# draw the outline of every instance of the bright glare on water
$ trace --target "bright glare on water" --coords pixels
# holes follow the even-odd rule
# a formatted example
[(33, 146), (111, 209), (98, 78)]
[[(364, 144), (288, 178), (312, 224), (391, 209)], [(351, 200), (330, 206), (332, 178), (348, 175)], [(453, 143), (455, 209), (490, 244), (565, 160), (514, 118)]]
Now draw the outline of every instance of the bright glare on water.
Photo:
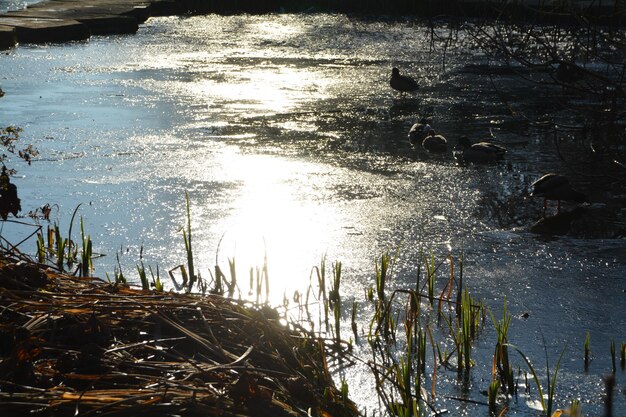
[[(139, 261), (165, 272), (186, 262), (182, 232), (187, 223), (185, 192), (189, 194), (193, 248), (199, 273), (207, 280), (216, 263), (228, 271), (228, 259), (235, 259), (242, 291), (247, 293), (249, 271), (268, 263), (272, 303), (282, 303), (283, 296), (306, 291), (312, 270), (326, 254), (328, 263), (342, 261), (345, 299), (363, 302), (364, 290), (373, 284), (375, 262), (385, 250), (399, 253), (391, 286), (409, 288), (413, 285), (421, 249), (441, 260), (464, 257), (465, 283), (498, 317), (506, 296), (513, 317), (510, 339), (541, 363), (545, 343), (554, 362), (564, 347), (568, 358), (579, 358), (585, 333), (590, 330), (596, 353), (593, 371), (584, 375), (578, 362), (564, 363), (561, 389), (588, 401), (585, 410), (602, 410), (599, 376), (609, 371), (609, 339), (626, 340), (624, 240), (538, 239), (526, 231), (540, 212), (541, 201), (514, 199), (545, 171), (563, 169), (549, 142), (527, 127), (513, 132), (501, 127), (509, 114), (491, 91), (491, 80), (463, 71), (467, 64), (485, 64), (488, 59), (465, 50), (447, 52), (445, 66), (440, 53), (430, 49), (428, 29), (409, 22), (371, 21), (323, 15), (214, 16), (149, 19), (134, 36), (95, 37), (85, 43), (20, 47), (0, 56), (0, 84), (7, 95), (0, 100), (0, 123), (21, 126), (23, 143), (34, 143), (41, 155), (30, 167), (11, 159), (24, 213), (48, 203), (54, 206), (52, 217), (65, 231), (76, 206), (98, 253), (95, 275), (103, 277), (121, 267), (125, 275), (134, 280)], [(477, 140), (493, 134), (510, 149), (505, 164), (484, 167), (458, 166), (450, 155), (434, 158), (407, 143), (407, 130), (423, 115), (433, 115), (434, 124), (453, 144), (463, 133)], [(393, 65), (419, 80), (420, 95), (401, 101), (387, 83)], [(32, 233), (36, 227), (6, 222), (1, 234), (15, 244)], [(495, 80), (539, 103), (541, 95), (514, 78)], [(355, 389), (350, 394), (362, 406), (371, 409), (378, 405), (372, 391)], [(479, 406), (453, 403), (445, 406), (463, 416), (487, 411)], [(478, 401), (490, 375), (477, 370), (472, 381)], [(512, 406), (509, 415), (538, 415), (521, 400)], [(348, 375), (350, 387), (367, 386), (365, 371)], [(463, 390), (453, 374), (442, 373), (441, 380), (451, 380), (451, 397)], [(478, 348), (478, 361), (489, 362), (493, 345)], [(34, 253), (35, 241), (31, 237), (19, 247), (25, 252)], [(75, 223), (72, 237), (77, 238), (80, 227)], [(625, 406), (622, 395), (616, 405)]]

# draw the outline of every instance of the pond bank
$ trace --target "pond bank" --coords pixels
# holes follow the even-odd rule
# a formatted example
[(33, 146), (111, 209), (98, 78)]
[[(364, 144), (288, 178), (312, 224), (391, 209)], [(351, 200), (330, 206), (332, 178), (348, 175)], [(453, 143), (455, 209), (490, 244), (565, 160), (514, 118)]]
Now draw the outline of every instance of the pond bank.
[(83, 278), (59, 274), (35, 264), (0, 259), (0, 368), (3, 376), (0, 382), (0, 406), (6, 416), (31, 414), (60, 416), (107, 411), (116, 415), (203, 415), (208, 416), (263, 415), (286, 416), (308, 415), (359, 416), (354, 405), (335, 388), (326, 364), (324, 342), (305, 331), (281, 325), (276, 310), (222, 297), (139, 290), (123, 285), (108, 283), (95, 278)]
[(92, 35), (104, 35), (136, 32), (139, 25), (152, 16), (173, 15), (185, 11), (184, 1), (162, 0), (147, 1), (143, 0), (89, 0), (85, 1), (61, 0), (53, 0), (34, 4), (23, 10), (15, 11), (0, 15), (0, 49), (8, 49), (20, 43), (40, 43), (78, 41), (87, 39)]
[(150, 17), (176, 15), (186, 13), (216, 13), (220, 14), (243, 13), (262, 13), (286, 11), (331, 11), (343, 13), (354, 13), (384, 15), (414, 15), (432, 19), (444, 15), (475, 17), (501, 17), (503, 13), (510, 18), (549, 23), (578, 24), (580, 15), (607, 24), (620, 24), (623, 20), (623, 11), (617, 3), (613, 6), (577, 3), (578, 9), (547, 9), (543, 4), (530, 1), (517, 4), (502, 6), (494, 2), (484, 1), (438, 2), (421, 2), (401, 0), (383, 3), (368, 1), (364, 2), (324, 0), (293, 4), (279, 0), (271, 0), (263, 2), (246, 0), (233, 1), (215, 0), (77, 0), (47, 0), (27, 6), (27, 9), (0, 14), (0, 50), (10, 49), (21, 43), (39, 43), (81, 41), (95, 35), (134, 33), (138, 30), (138, 26)]

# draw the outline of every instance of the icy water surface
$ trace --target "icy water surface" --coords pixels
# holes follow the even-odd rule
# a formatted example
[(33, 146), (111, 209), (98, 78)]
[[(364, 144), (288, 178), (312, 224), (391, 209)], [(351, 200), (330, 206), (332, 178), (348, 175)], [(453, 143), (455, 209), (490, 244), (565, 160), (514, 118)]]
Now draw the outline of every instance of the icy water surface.
[[(7, 95), (0, 100), (1, 122), (22, 126), (24, 142), (35, 144), (41, 155), (31, 166), (11, 160), (24, 212), (52, 203), (52, 218), (66, 230), (75, 207), (102, 258), (97, 260), (95, 276), (111, 275), (120, 266), (127, 277), (136, 277), (135, 266), (140, 261), (164, 271), (184, 262), (185, 192), (189, 194), (196, 266), (207, 279), (217, 260), (226, 270), (229, 257), (245, 272), (268, 261), (273, 302), (281, 303), (283, 295), (306, 290), (312, 268), (326, 255), (329, 262), (342, 261), (344, 297), (364, 303), (364, 288), (373, 285), (375, 260), (385, 251), (400, 249), (392, 287), (412, 287), (421, 246), (438, 259), (465, 257), (464, 278), (475, 297), (482, 299), (499, 316), (506, 296), (513, 319), (509, 338), (537, 363), (544, 363), (544, 345), (553, 365), (562, 349), (566, 349), (557, 387), (557, 407), (565, 407), (572, 398), (580, 398), (587, 416), (602, 413), (602, 375), (610, 373), (610, 339), (619, 344), (626, 339), (626, 265), (624, 240), (539, 239), (526, 231), (540, 213), (540, 201), (518, 198), (532, 181), (548, 170), (563, 171), (549, 139), (523, 125), (513, 123), (492, 88), (492, 81), (475, 70), (488, 63), (484, 55), (448, 51), (444, 64), (440, 51), (430, 49), (427, 29), (414, 23), (353, 20), (341, 15), (284, 15), (276, 16), (215, 16), (150, 19), (135, 36), (92, 38), (89, 42), (54, 46), (24, 46), (0, 56), (0, 84)], [(451, 141), (465, 133), (476, 140), (492, 134), (509, 149), (505, 164), (483, 167), (459, 166), (449, 154), (435, 158), (410, 145), (406, 136), (411, 124), (427, 113)], [(494, 335), (489, 325), (476, 348), (477, 366), (468, 382), (457, 380), (455, 371), (438, 371), (442, 394), (486, 402)], [(358, 368), (346, 371), (351, 397), (370, 413), (379, 407), (367, 373)], [(393, 65), (416, 77), (421, 85), (419, 96), (399, 101), (387, 84)], [(495, 81), (523, 99), (532, 112), (541, 107), (542, 94), (511, 75), (495, 74)], [(454, 415), (489, 415), (486, 406), (444, 399), (439, 405)], [(510, 400), (508, 415), (533, 416), (541, 414), (523, 396)], [(34, 227), (6, 222), (1, 234), (15, 244), (33, 231)], [(582, 343), (589, 331), (595, 358), (589, 371), (583, 372)], [(23, 251), (32, 252), (36, 244), (32, 238), (21, 245)], [(616, 394), (617, 410), (626, 406), (623, 394)], [(618, 386), (624, 389), (623, 371), (617, 370)], [(366, 321), (369, 307), (363, 306), (359, 318)], [(355, 349), (368, 351), (366, 342)]]
[(29, 5), (40, 2), (42, 0), (0, 0), (0, 14), (23, 9)]

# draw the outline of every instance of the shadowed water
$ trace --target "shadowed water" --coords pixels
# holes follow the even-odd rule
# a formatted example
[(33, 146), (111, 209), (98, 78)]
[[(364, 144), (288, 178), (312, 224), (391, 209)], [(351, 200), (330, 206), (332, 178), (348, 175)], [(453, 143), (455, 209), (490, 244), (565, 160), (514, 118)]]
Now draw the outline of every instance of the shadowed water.
[[(535, 118), (550, 110), (543, 101), (553, 93), (526, 83), (509, 71), (487, 73), (489, 59), (469, 49), (448, 50), (444, 60), (440, 46), (433, 49), (428, 28), (410, 22), (367, 21), (323, 14), (305, 15), (158, 18), (149, 20), (134, 36), (93, 38), (88, 42), (65, 45), (22, 46), (0, 57), (0, 84), (7, 95), (0, 100), (1, 123), (23, 127), (22, 141), (35, 144), (41, 155), (31, 166), (11, 160), (24, 212), (53, 203), (52, 217), (65, 231), (76, 206), (97, 251), (107, 255), (96, 262), (97, 277), (120, 267), (131, 278), (139, 260), (164, 272), (185, 260), (182, 230), (186, 223), (185, 192), (189, 193), (196, 266), (207, 279), (217, 260), (226, 270), (227, 258), (235, 258), (247, 279), (247, 268), (261, 265), (267, 255), (273, 302), (307, 288), (311, 269), (323, 256), (343, 262), (343, 296), (362, 302), (365, 288), (373, 284), (375, 260), (386, 250), (400, 250), (392, 287), (412, 287), (421, 247), (433, 252), (438, 259), (465, 257), (465, 283), (499, 318), (505, 296), (513, 317), (509, 339), (537, 363), (544, 363), (544, 344), (553, 365), (562, 349), (567, 349), (557, 388), (558, 408), (579, 397), (588, 416), (600, 414), (602, 407), (601, 376), (610, 372), (609, 342), (626, 340), (624, 240), (558, 238), (544, 241), (529, 233), (527, 227), (541, 215), (541, 201), (523, 197), (529, 184), (547, 171), (566, 172), (550, 137), (510, 114), (510, 107), (502, 103), (502, 92), (515, 101), (516, 110)], [(453, 142), (464, 133), (475, 140), (493, 137), (508, 148), (506, 163), (488, 166), (458, 165), (450, 153), (434, 157), (407, 142), (407, 131), (424, 114), (432, 117), (433, 125)], [(441, 371), (439, 382), (445, 395), (487, 401), (480, 393), (488, 387), (494, 335), (486, 330), (469, 386), (456, 379), (456, 372)], [(373, 394), (366, 372), (347, 371), (352, 398), (370, 411), (379, 407)], [(393, 65), (419, 80), (420, 94), (401, 101), (388, 86)], [(450, 400), (441, 404), (455, 415), (488, 415), (487, 407)], [(6, 222), (1, 234), (15, 244), (35, 228)], [(589, 330), (595, 357), (589, 373), (582, 372), (582, 343)], [(521, 397), (511, 400), (508, 415), (539, 416)], [(595, 200), (602, 199), (605, 189), (585, 189)], [(36, 244), (32, 238), (20, 247), (31, 254)], [(625, 406), (624, 395), (617, 395), (616, 407)], [(623, 387), (623, 371), (618, 371), (618, 386)]]

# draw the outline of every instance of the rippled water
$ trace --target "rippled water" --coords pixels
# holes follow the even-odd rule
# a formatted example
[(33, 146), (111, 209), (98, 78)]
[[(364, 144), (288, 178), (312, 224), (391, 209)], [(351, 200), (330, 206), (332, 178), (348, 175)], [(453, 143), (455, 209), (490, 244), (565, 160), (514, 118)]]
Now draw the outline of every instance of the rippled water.
[[(412, 286), (420, 247), (433, 252), (438, 259), (465, 257), (465, 278), (469, 288), (499, 316), (505, 297), (514, 316), (509, 338), (537, 363), (543, 363), (545, 344), (552, 364), (566, 348), (557, 390), (559, 408), (577, 396), (590, 416), (602, 410), (601, 375), (610, 372), (609, 344), (626, 340), (624, 240), (538, 239), (526, 230), (539, 213), (541, 202), (518, 198), (530, 182), (548, 170), (563, 171), (550, 139), (511, 118), (493, 88), (495, 84), (523, 101), (529, 111), (538, 112), (546, 92), (525, 84), (512, 75), (494, 73), (491, 79), (483, 74), (489, 59), (467, 49), (448, 51), (444, 63), (440, 49), (431, 50), (427, 28), (409, 21), (368, 21), (324, 14), (314, 15), (176, 17), (149, 20), (135, 36), (95, 37), (88, 42), (65, 45), (22, 46), (0, 57), (0, 83), (7, 96), (0, 100), (1, 123), (22, 126), (24, 142), (34, 144), (42, 154), (30, 167), (12, 160), (24, 213), (47, 203), (55, 204), (52, 217), (65, 229), (77, 204), (97, 251), (107, 255), (97, 261), (96, 276), (110, 275), (119, 264), (127, 276), (134, 276), (137, 261), (169, 270), (184, 259), (185, 192), (189, 192), (194, 248), (201, 274), (207, 278), (217, 259), (224, 269), (230, 257), (245, 271), (268, 260), (273, 301), (307, 287), (311, 270), (325, 253), (329, 261), (342, 260), (345, 298), (363, 301), (364, 289), (373, 283), (375, 260), (386, 250), (400, 250), (392, 287)], [(492, 134), (510, 150), (505, 164), (484, 167), (460, 166), (450, 156), (432, 157), (409, 145), (406, 135), (412, 123), (425, 113), (433, 116), (433, 125), (453, 140), (464, 133), (476, 139)], [(479, 392), (488, 388), (490, 365), (473, 371), (469, 387), (456, 380), (456, 373), (441, 371), (440, 382), (447, 395), (487, 401)], [(416, 77), (421, 84), (419, 96), (399, 101), (387, 85), (392, 65)], [(378, 407), (374, 394), (366, 389), (367, 372), (346, 371), (352, 398), (370, 411)], [(486, 407), (450, 400), (440, 405), (456, 415), (487, 415)], [(490, 364), (494, 336), (489, 328), (478, 344), (477, 362)], [(32, 232), (34, 227), (5, 223), (2, 234), (14, 243)], [(595, 358), (588, 374), (582, 371), (582, 343), (589, 330)], [(540, 415), (521, 398), (511, 401), (509, 415)], [(25, 252), (34, 250), (32, 238), (21, 246)], [(616, 396), (618, 409), (626, 405), (623, 394)], [(618, 371), (618, 385), (623, 388), (623, 371)]]
[(20, 10), (26, 7), (31, 4), (37, 3), (42, 0), (0, 0), (0, 13), (6, 13), (12, 11)]

